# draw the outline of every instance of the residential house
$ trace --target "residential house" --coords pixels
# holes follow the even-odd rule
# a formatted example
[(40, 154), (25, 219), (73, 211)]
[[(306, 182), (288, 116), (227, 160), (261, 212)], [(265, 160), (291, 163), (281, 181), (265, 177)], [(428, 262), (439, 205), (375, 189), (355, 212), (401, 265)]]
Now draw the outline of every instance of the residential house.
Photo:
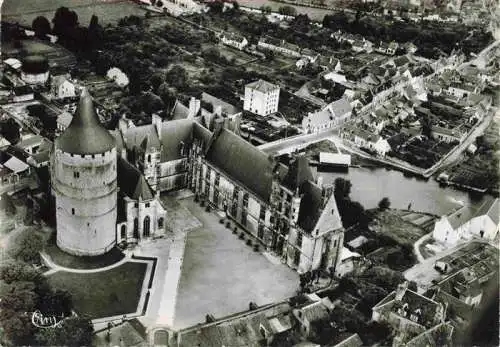
[(257, 46), (261, 48), (277, 52), (281, 54), (297, 58), (301, 57), (301, 50), (299, 46), (289, 43), (284, 40), (280, 40), (269, 36), (263, 36), (259, 41)]
[(389, 324), (395, 332), (395, 336), (393, 342), (393, 346), (401, 346), (423, 333), (443, 323), (445, 319), (445, 306), (442, 304), (408, 289), (408, 282), (400, 284), (398, 288), (377, 304), (372, 309), (372, 319), (377, 322), (383, 322)]
[(221, 40), (223, 44), (233, 47), (239, 50), (243, 50), (248, 44), (248, 41), (244, 36), (233, 33), (223, 33), (221, 36)]
[(314, 133), (328, 130), (336, 126), (341, 125), (347, 121), (352, 116), (352, 106), (346, 99), (342, 98), (331, 103), (321, 110), (313, 113), (309, 113), (302, 121), (302, 129), (307, 133)]
[(465, 206), (447, 215), (442, 216), (435, 224), (433, 231), (433, 239), (448, 246), (453, 246), (462, 240), (474, 237), (484, 238), (488, 240), (493, 240), (498, 236), (499, 228), (499, 198), (488, 198), (477, 208), (470, 206)]
[(462, 130), (458, 128), (448, 129), (450, 128), (446, 128), (439, 126), (435, 125), (431, 127), (431, 129), (432, 137), (436, 139), (437, 140), (442, 141), (447, 143), (451, 143), (455, 141), (460, 142), (462, 142), (465, 138), (467, 134), (467, 133)]
[[(190, 347), (197, 346), (210, 347), (233, 346), (245, 346), (252, 347), (269, 346), (274, 340), (289, 334), (292, 329), (292, 320), (290, 312), (291, 308), (288, 303), (278, 303), (269, 305), (249, 311), (242, 312), (213, 322), (198, 325), (179, 331), (176, 341), (171, 344), (180, 347)], [(153, 340), (155, 334), (162, 329), (157, 330), (150, 336)]]
[(315, 63), (318, 59), (320, 55), (320, 54), (310, 49), (306, 48), (304, 49), (302, 49), (300, 53), (301, 53), (302, 58), (306, 58), (310, 63)]
[(359, 40), (355, 40), (351, 45), (352, 50), (358, 53), (363, 51), (369, 53), (371, 53), (373, 50), (373, 45), (370, 41), (363, 38), (364, 39)]
[(154, 5), (155, 7), (160, 9), (169, 14), (176, 17), (178, 16), (196, 13), (201, 13), (203, 9), (203, 6), (193, 0), (165, 0), (163, 1), (156, 1)]
[(13, 97), (12, 101), (16, 103), (19, 102), (29, 101), (34, 99), (34, 94), (33, 90), (30, 86), (26, 85), (20, 85), (22, 86), (14, 87), (13, 90)]
[(76, 88), (74, 84), (70, 82), (67, 76), (63, 75), (59, 75), (57, 76), (53, 76), (51, 82), (51, 93), (55, 99), (61, 99), (73, 97), (77, 96), (76, 95)]
[(6, 152), (1, 151), (0, 154), (0, 187), (4, 188), (9, 187), (14, 189), (16, 185), (20, 186), (22, 182), (28, 180), (31, 174), (30, 166), (21, 160), (14, 156)]
[(269, 115), (278, 111), (280, 87), (279, 86), (260, 79), (256, 81), (248, 84), (245, 87), (244, 110), (263, 116)]
[(19, 148), (25, 152), (30, 155), (37, 153), (39, 149), (45, 141), (46, 141), (44, 137), (37, 135), (32, 134), (32, 135), (24, 138), (19, 142), (15, 146)]
[(56, 123), (57, 123), (57, 130), (60, 132), (62, 132), (68, 127), (72, 120), (73, 116), (70, 112), (67, 112), (65, 111), (58, 115)]
[(447, 92), (448, 94), (456, 97), (460, 99), (472, 93), (478, 94), (480, 91), (478, 86), (476, 85), (467, 84), (463, 83), (451, 83), (448, 87)]
[(353, 252), (347, 248), (343, 247), (341, 253), (340, 261), (337, 267), (336, 272), (336, 276), (342, 277), (353, 272), (357, 269), (361, 269), (361, 263), (363, 259), (359, 253)]
[(328, 71), (333, 71), (338, 72), (342, 70), (342, 68), (340, 60), (331, 56), (323, 56), (321, 55), (317, 61), (316, 64), (318, 64), (323, 70)]
[(297, 308), (294, 308), (292, 311), (293, 316), (298, 324), (297, 328), (300, 335), (305, 339), (309, 338), (312, 332), (311, 329), (311, 324), (319, 321), (323, 321), (329, 319), (329, 313), (333, 310), (334, 306), (332, 302), (328, 298), (328, 297), (321, 299), (315, 294), (306, 295), (308, 301), (304, 304)]
[(388, 45), (386, 52), (389, 55), (394, 55), (399, 47), (399, 44), (397, 42), (393, 41)]

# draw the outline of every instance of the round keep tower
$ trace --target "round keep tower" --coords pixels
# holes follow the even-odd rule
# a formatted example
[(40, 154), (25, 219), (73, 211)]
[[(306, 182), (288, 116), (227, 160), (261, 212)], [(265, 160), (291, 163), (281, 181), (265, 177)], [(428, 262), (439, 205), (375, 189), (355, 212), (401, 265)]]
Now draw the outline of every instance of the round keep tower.
[(57, 242), (58, 247), (71, 254), (85, 256), (93, 256), (105, 253), (111, 249), (116, 243), (117, 195), (117, 157), (115, 139), (101, 124), (97, 115), (92, 99), (87, 90), (83, 89), (76, 111), (69, 126), (55, 141), (51, 167), (52, 187), (56, 202)]

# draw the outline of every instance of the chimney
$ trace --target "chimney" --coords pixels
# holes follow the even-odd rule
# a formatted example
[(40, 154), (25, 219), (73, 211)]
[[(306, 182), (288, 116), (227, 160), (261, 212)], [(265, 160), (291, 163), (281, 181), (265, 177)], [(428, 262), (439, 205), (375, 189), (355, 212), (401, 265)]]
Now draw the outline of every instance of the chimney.
[(214, 111), (213, 113), (218, 116), (222, 116), (222, 107), (221, 105), (217, 105), (214, 107)]
[(401, 301), (408, 287), (408, 282), (406, 281), (403, 283), (399, 284), (396, 290), (395, 300), (397, 301)]
[(129, 123), (128, 119), (127, 119), (125, 114), (123, 114), (119, 120), (118, 124), (118, 128), (123, 134), (129, 127)]
[(190, 102), (189, 100), (189, 105), (188, 118), (194, 118), (200, 110), (201, 104), (200, 100), (196, 99), (195, 97), (191, 97)]
[(162, 119), (157, 113), (153, 113), (152, 116), (152, 123), (155, 127), (158, 137), (160, 137), (161, 133), (161, 129)]

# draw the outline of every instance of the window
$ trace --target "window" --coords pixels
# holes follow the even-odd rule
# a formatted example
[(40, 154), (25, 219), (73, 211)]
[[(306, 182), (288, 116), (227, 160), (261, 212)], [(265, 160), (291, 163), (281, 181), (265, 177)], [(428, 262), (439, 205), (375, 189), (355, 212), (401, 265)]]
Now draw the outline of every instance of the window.
[(297, 243), (296, 243), (298, 247), (301, 247), (302, 245), (303, 236), (302, 233), (299, 232), (297, 235)]
[(161, 228), (159, 229), (163, 228), (164, 221), (162, 217), (158, 219), (158, 228)]
[(75, 215), (75, 209), (73, 208), (71, 209), (72, 215)]
[(220, 178), (220, 174), (218, 173), (216, 173), (215, 182), (215, 186), (219, 186)]
[(136, 201), (134, 204), (135, 209), (136, 208), (140, 207), (139, 206), (139, 205)]
[(266, 219), (265, 218), (265, 206), (263, 205), (262, 204), (260, 210), (260, 214), (259, 218), (262, 220)]
[(75, 171), (74, 174), (74, 178), (79, 178), (80, 177), (79, 172)]
[(147, 158), (148, 163), (151, 163), (151, 155), (148, 155)]
[(258, 229), (258, 238), (262, 239), (264, 236), (264, 226), (263, 224), (259, 224)]
[(241, 216), (241, 223), (245, 226), (246, 226), (247, 218), (247, 212), (244, 210), (243, 209)]
[(147, 208), (151, 207), (150, 206), (150, 203), (146, 203), (145, 206)]
[(243, 197), (243, 205), (244, 207), (248, 207), (249, 194), (247, 193), (245, 193)]

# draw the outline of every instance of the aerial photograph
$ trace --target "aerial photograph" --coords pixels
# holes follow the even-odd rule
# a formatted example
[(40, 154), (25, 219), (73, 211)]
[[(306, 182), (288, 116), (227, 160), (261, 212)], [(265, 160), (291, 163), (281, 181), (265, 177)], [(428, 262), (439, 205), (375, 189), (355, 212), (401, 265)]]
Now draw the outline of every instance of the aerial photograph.
[(500, 175), (500, 0), (0, 0), (0, 347), (30, 346), (177, 347), (499, 347)]

